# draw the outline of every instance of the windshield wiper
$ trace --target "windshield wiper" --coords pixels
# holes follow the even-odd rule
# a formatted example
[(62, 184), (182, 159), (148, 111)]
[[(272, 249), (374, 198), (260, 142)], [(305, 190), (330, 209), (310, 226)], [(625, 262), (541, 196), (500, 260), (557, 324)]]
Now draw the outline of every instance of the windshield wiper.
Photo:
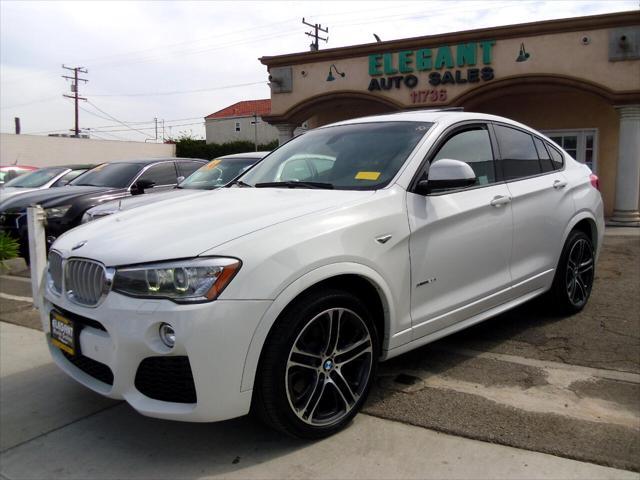
[(333, 184), (329, 183), (317, 182), (295, 181), (281, 181), (279, 182), (271, 182), (257, 183), (255, 188), (281, 187), (292, 188), (327, 189), (332, 189), (334, 188)]
[(227, 186), (237, 185), (241, 187), (248, 187), (253, 188), (253, 186), (241, 180), (236, 180), (232, 182)]

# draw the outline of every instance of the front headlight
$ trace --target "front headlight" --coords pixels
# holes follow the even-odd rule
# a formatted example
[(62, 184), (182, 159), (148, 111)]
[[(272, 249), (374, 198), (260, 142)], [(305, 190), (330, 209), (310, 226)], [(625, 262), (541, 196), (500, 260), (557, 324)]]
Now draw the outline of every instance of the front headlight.
[(113, 290), (126, 295), (147, 298), (159, 298), (168, 299), (178, 303), (195, 303), (212, 301), (216, 299), (232, 279), (241, 267), (241, 261), (233, 258), (209, 257), (127, 267), (117, 269), (113, 281)]
[(113, 210), (100, 210), (93, 213), (86, 212), (82, 217), (81, 222), (82, 224), (105, 217), (106, 216), (119, 212), (119, 210), (115, 209)]
[(63, 206), (48, 208), (45, 209), (45, 213), (47, 218), (49, 219), (56, 218), (60, 218), (65, 216), (67, 212), (71, 207), (71, 205), (63, 205)]

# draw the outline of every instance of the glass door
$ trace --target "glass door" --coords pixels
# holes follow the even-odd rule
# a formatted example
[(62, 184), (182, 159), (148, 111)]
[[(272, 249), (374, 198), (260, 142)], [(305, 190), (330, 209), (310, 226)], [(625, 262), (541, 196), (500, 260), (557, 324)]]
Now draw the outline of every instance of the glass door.
[(587, 129), (583, 130), (551, 130), (542, 132), (559, 145), (576, 160), (589, 166), (593, 172), (597, 172), (597, 130), (593, 129)]

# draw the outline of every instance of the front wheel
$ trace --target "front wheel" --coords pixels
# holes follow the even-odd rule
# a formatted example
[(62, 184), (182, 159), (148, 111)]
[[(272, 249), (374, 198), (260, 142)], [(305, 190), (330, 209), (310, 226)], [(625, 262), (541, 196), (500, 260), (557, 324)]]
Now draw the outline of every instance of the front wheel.
[(576, 313), (582, 310), (586, 304), (590, 296), (595, 276), (595, 253), (589, 237), (581, 231), (572, 231), (569, 236), (563, 249), (553, 282), (552, 293), (559, 308), (563, 313)]
[(377, 336), (371, 315), (361, 300), (350, 293), (337, 290), (324, 290), (309, 294), (296, 301), (277, 322), (265, 345), (254, 393), (254, 406), (263, 420), (269, 425), (292, 436), (303, 438), (320, 438), (328, 436), (342, 429), (357, 413), (366, 399), (376, 367), (379, 349)]

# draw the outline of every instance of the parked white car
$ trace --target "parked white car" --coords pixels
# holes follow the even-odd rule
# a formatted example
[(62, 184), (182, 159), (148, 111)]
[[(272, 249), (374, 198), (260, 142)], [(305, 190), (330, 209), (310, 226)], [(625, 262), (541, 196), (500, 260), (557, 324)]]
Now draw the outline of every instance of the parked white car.
[[(391, 114), (341, 122), (313, 130), (283, 145), (240, 179), (236, 186), (177, 200), (160, 211), (147, 205), (81, 226), (61, 236), (52, 247), (41, 314), (48, 345), (55, 362), (74, 379), (101, 394), (126, 401), (143, 414), (166, 419), (206, 422), (242, 416), (254, 408), (269, 425), (297, 437), (319, 438), (336, 432), (348, 423), (364, 403), (378, 363), (487, 319), (548, 291), (554, 308), (569, 313), (583, 309), (589, 297), (604, 229), (602, 201), (594, 174), (539, 132), (508, 119), (483, 114), (435, 111)], [(297, 155), (333, 159), (331, 167), (307, 177), (283, 178), (282, 164)]]

